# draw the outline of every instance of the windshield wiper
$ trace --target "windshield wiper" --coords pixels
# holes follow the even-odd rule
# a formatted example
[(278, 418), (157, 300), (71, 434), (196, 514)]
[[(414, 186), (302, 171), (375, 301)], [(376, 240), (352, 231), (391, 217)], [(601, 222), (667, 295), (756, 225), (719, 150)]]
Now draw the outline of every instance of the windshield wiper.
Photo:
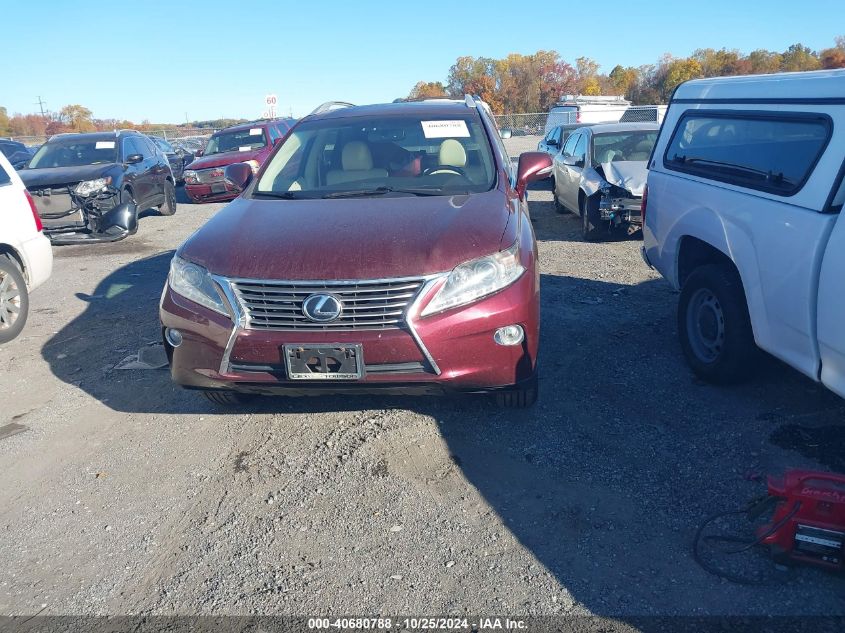
[(389, 193), (404, 193), (419, 196), (465, 195), (469, 193), (463, 191), (446, 193), (441, 190), (427, 189), (410, 189), (382, 186), (373, 189), (341, 191), (328, 193), (322, 196), (326, 199), (339, 198), (363, 197), (383, 195)]
[(757, 169), (747, 166), (724, 161), (697, 157), (687, 158), (686, 156), (675, 154), (672, 161), (683, 164), (706, 164), (718, 167), (723, 167), (763, 177), (769, 181), (780, 184), (793, 185), (792, 181), (786, 178), (782, 172), (777, 173)]
[(278, 199), (286, 199), (288, 200), (313, 198), (313, 196), (304, 195), (298, 191), (271, 192), (261, 191), (253, 191), (253, 197), (264, 197)]

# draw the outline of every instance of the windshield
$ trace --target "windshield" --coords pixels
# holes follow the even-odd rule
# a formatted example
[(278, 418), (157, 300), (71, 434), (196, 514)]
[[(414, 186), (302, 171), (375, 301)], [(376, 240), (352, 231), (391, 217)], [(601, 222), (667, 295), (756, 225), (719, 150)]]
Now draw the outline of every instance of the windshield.
[(29, 169), (78, 166), (117, 163), (117, 144), (115, 140), (72, 140), (68, 141), (49, 142), (41, 146), (29, 163)]
[(211, 137), (204, 152), (205, 156), (233, 151), (249, 151), (266, 146), (266, 142), (263, 128), (258, 127), (228, 132), (222, 132)]
[(592, 166), (597, 167), (604, 163), (620, 161), (647, 161), (657, 138), (658, 130), (635, 131), (593, 135), (592, 145)]
[(346, 195), (382, 195), (393, 191), (413, 195), (446, 195), (486, 191), (494, 185), (496, 171), (489, 142), (478, 115), (440, 119), (433, 117), (354, 117), (305, 122), (295, 129), (272, 159), (255, 189), (255, 195), (275, 195), (279, 197), (342, 197)]

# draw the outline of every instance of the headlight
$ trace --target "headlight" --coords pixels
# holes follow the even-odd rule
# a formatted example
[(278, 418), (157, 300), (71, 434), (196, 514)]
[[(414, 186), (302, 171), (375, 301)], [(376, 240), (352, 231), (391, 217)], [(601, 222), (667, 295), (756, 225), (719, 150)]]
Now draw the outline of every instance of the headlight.
[(257, 173), (260, 167), (260, 164), (255, 160), (247, 160), (249, 161), (244, 161), (246, 164), (250, 166), (253, 172), (253, 175)]
[(424, 316), (469, 303), (506, 287), (516, 281), (525, 270), (519, 260), (518, 241), (512, 246), (505, 250), (461, 264), (452, 270), (445, 283), (420, 315)]
[(195, 185), (198, 181), (198, 176), (196, 171), (192, 170), (186, 170), (183, 175), (183, 179), (187, 182)]
[(105, 189), (110, 185), (112, 181), (111, 177), (105, 177), (81, 182), (74, 188), (74, 193), (82, 197), (86, 197)]
[(206, 269), (175, 256), (171, 262), (168, 282), (172, 290), (182, 296), (219, 313), (229, 316), (228, 312), (215, 283)]

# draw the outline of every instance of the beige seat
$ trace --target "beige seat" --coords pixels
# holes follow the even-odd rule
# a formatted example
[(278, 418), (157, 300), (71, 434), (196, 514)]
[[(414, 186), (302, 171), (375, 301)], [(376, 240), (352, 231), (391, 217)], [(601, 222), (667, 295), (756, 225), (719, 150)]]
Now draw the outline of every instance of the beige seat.
[(633, 152), (629, 156), (628, 160), (633, 161), (647, 161), (650, 156), (653, 143), (647, 140), (643, 140), (636, 144)]
[(370, 179), (386, 178), (388, 174), (387, 169), (374, 168), (372, 154), (367, 144), (361, 141), (352, 141), (345, 144), (342, 150), (341, 157), (342, 169), (329, 171), (326, 175), (326, 182), (328, 186)]

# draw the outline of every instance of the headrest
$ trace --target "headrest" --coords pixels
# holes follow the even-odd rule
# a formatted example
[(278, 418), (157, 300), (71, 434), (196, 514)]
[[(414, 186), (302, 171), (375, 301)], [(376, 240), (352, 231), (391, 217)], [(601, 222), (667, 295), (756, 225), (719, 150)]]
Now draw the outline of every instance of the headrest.
[(373, 168), (373, 162), (372, 155), (369, 148), (364, 142), (358, 141), (350, 141), (343, 147), (341, 159), (343, 169), (347, 171), (364, 170), (368, 170)]
[(466, 152), (462, 144), (458, 141), (454, 139), (446, 139), (441, 144), (439, 151), (439, 165), (448, 165), (458, 167), (465, 167), (467, 160)]
[(653, 144), (651, 141), (645, 140), (641, 140), (643, 141), (638, 142), (635, 147), (635, 151), (642, 152), (650, 152), (652, 148)]

